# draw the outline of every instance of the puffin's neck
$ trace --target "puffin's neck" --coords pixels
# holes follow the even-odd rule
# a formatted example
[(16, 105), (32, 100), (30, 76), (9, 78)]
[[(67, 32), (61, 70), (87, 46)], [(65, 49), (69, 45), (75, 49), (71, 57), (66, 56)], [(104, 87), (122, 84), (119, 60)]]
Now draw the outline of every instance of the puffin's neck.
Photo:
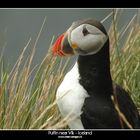
[(103, 95), (112, 94), (112, 81), (110, 71), (110, 66), (109, 49), (109, 40), (108, 40), (101, 50), (96, 54), (93, 55), (81, 56), (78, 57), (78, 66), (80, 75), (80, 79), (79, 81), (81, 85), (85, 88), (90, 95), (94, 94), (101, 95), (101, 94)]

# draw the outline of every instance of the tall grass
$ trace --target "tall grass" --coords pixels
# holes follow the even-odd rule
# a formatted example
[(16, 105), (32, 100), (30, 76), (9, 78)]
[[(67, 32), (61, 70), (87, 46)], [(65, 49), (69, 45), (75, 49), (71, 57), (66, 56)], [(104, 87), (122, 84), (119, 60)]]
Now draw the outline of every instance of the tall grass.
[[(45, 19), (38, 34), (36, 41), (34, 42), (34, 46), (30, 54), (26, 58), (25, 53), (27, 48), (31, 46), (31, 37), (29, 40), (20, 55), (12, 69), (13, 70), (9, 70), (5, 64), (3, 58), (3, 54), (1, 54), (0, 61), (0, 76), (1, 80), (0, 91), (0, 129), (49, 129), (68, 128), (66, 122), (69, 117), (63, 118), (62, 119), (56, 104), (55, 96), (57, 88), (62, 80), (69, 64), (69, 59), (65, 61), (60, 58), (53, 57), (51, 53), (51, 47), (53, 43), (53, 38), (50, 44), (50, 48), (42, 61), (39, 65), (32, 67), (32, 63), (36, 50), (36, 45), (38, 41), (44, 26), (46, 19)], [(109, 34), (111, 47), (110, 48), (111, 72), (113, 80), (127, 90), (131, 96), (140, 111), (140, 48), (140, 26), (136, 22), (137, 15), (131, 20), (122, 32), (118, 32), (117, 25), (119, 23), (119, 19), (118, 12), (114, 11), (112, 23), (108, 32)], [(119, 42), (126, 33), (127, 31), (128, 33), (126, 40), (123, 44), (123, 47), (119, 47)], [(103, 22), (106, 22), (107, 20), (112, 14), (108, 15)]]
[[(138, 15), (134, 15), (134, 16), (131, 20), (126, 26), (122, 32), (119, 32), (117, 29), (117, 23), (119, 23), (119, 20), (117, 20), (117, 14), (119, 11), (119, 10), (115, 12), (113, 18), (114, 16), (113, 21), (109, 31), (110, 42), (111, 46), (110, 50), (111, 70), (112, 77), (114, 81), (120, 85), (127, 91), (128, 91), (133, 100), (137, 106), (139, 111), (140, 111), (140, 26), (137, 20), (139, 17)], [(124, 43), (123, 41), (123, 46), (119, 47), (119, 44), (123, 36), (126, 36)], [(127, 35), (126, 33), (127, 31)]]

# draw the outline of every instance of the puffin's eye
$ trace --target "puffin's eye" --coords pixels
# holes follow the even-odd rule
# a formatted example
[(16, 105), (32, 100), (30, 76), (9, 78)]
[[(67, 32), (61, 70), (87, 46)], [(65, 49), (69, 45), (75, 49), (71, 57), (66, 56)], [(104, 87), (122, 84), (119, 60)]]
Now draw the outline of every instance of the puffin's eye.
[(90, 34), (88, 30), (87, 30), (85, 26), (84, 25), (83, 30), (82, 32), (85, 37), (87, 35)]

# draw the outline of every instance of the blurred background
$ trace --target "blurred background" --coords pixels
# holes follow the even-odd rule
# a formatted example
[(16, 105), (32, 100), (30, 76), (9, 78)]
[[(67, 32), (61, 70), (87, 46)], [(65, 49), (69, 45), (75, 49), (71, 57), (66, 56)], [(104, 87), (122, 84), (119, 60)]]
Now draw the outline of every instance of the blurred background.
[[(55, 36), (54, 40), (62, 33), (68, 29), (72, 22), (79, 19), (88, 18), (94, 18), (98, 20), (101, 20), (105, 18), (111, 11), (112, 13), (112, 9), (0, 9), (0, 52), (4, 46), (5, 47), (4, 52), (5, 60), (7, 64), (11, 67), (13, 66), (17, 58), (20, 54), (27, 43), (30, 37), (31, 37), (33, 43), (35, 41), (42, 24), (45, 17), (47, 18), (46, 23), (39, 39), (36, 48), (37, 46), (36, 54), (34, 59), (34, 63), (36, 64), (40, 63), (42, 59), (45, 55), (47, 52), (50, 43), (53, 36)], [(120, 12), (121, 16), (120, 16), (118, 29), (120, 29), (124, 27), (132, 18), (137, 12), (138, 14), (138, 9), (122, 9), (118, 12)], [(109, 18), (103, 23), (106, 29), (108, 30), (112, 20), (112, 16)]]

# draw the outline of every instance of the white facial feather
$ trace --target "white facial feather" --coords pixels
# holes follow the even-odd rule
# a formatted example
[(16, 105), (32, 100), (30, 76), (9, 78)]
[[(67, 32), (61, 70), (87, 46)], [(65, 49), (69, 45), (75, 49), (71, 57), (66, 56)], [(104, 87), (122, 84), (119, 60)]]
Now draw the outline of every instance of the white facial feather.
[[(70, 43), (73, 44), (77, 44), (80, 49), (85, 51), (86, 52), (88, 53), (86, 54), (94, 54), (98, 52), (103, 46), (107, 40), (108, 38), (108, 36), (106, 35), (100, 30), (96, 27), (88, 24), (83, 24), (73, 30), (71, 33), (70, 39)], [(88, 31), (90, 33), (84, 36), (83, 31), (83, 27), (87, 27), (86, 28)]]

